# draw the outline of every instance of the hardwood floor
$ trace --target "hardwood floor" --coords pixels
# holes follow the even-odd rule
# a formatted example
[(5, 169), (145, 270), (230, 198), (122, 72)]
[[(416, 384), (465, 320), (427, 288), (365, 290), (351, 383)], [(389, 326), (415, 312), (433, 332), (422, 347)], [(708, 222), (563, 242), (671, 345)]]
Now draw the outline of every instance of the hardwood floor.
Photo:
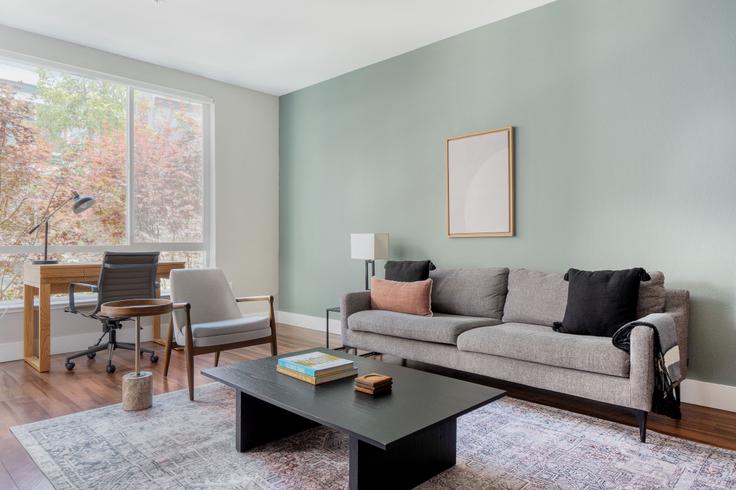
[[(105, 374), (105, 362), (101, 359), (90, 361), (80, 358), (74, 371), (68, 373), (64, 368), (64, 355), (52, 356), (51, 372), (40, 374), (21, 361), (0, 363), (0, 489), (52, 489), (51, 485), (12, 434), (9, 427), (121, 402), (121, 376), (134, 368), (132, 352), (117, 351), (114, 360), (118, 370), (112, 375)], [(736, 450), (736, 413), (683, 404), (683, 420), (677, 421), (654, 415), (650, 416), (649, 429), (655, 431)], [(510, 396), (616, 421), (635, 426), (634, 418), (628, 411), (597, 403), (519, 386), (486, 378), (410, 362), (409, 366), (438, 372), (506, 389)], [(162, 373), (163, 361), (151, 366), (146, 355), (142, 364), (144, 369), (154, 371), (154, 395), (187, 388), (184, 354), (180, 351), (173, 353), (168, 379), (164, 379)], [(279, 325), (279, 352), (284, 353), (324, 345), (324, 333), (286, 325)], [(269, 356), (268, 344), (221, 353), (220, 364)], [(201, 369), (213, 365), (213, 354), (195, 357), (195, 386), (212, 381), (198, 374)], [(146, 344), (159, 352), (159, 357), (163, 360), (163, 347), (153, 344)], [(334, 335), (330, 345), (340, 345), (339, 336)], [(386, 355), (385, 362), (401, 362)]]

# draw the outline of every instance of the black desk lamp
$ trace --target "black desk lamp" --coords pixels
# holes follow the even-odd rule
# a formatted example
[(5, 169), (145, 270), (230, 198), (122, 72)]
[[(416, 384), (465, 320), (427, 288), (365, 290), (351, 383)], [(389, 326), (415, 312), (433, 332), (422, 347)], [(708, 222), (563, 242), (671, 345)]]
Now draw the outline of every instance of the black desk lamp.
[(64, 206), (73, 200), (73, 210), (75, 214), (79, 214), (85, 211), (95, 203), (94, 197), (82, 195), (79, 194), (75, 191), (73, 191), (72, 196), (63, 202), (51, 212), (45, 216), (42, 220), (29, 231), (29, 235), (33, 233), (42, 225), (44, 225), (44, 260), (34, 260), (32, 264), (57, 264), (58, 260), (48, 260), (48, 235), (50, 218)]

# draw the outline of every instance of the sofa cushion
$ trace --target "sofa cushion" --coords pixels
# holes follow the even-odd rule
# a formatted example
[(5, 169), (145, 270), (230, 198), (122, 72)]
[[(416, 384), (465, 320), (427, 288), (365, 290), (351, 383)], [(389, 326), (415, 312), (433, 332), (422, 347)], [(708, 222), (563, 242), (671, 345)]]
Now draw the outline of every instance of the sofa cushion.
[(432, 310), (437, 313), (474, 316), (499, 319), (502, 317), (507, 288), (508, 268), (475, 268), (471, 269), (459, 269), (437, 270), (430, 272), (430, 277), (433, 281), (432, 294)]
[[(192, 336), (195, 347), (200, 347), (233, 343), (271, 336), (270, 319), (265, 315), (244, 315), (239, 318), (194, 324), (192, 324)], [(178, 344), (185, 345), (186, 339), (183, 331), (178, 328), (174, 328), (175, 338)]]
[(488, 318), (470, 317), (441, 314), (435, 314), (432, 318), (381, 310), (365, 310), (350, 315), (347, 320), (350, 330), (369, 332), (390, 336), (432, 342), (448, 344), (455, 344), (458, 336), (467, 330), (479, 327), (498, 324), (499, 320)]
[(568, 285), (562, 273), (548, 273), (520, 268), (510, 270), (508, 278), (508, 291), (503, 312), (503, 321), (544, 325), (551, 326), (556, 322), (561, 322), (564, 316), (567, 302)]
[(664, 285), (664, 273), (657, 271), (649, 273), (651, 280), (640, 283), (637, 311), (637, 318), (642, 318), (653, 313), (661, 313), (665, 311), (666, 293)]
[(520, 323), (506, 323), (501, 325), (477, 328), (462, 333), (457, 340), (457, 345), (460, 351), (475, 352), (566, 368), (621, 377), (628, 377), (630, 368), (629, 355), (613, 346), (610, 338), (559, 333), (546, 326)]

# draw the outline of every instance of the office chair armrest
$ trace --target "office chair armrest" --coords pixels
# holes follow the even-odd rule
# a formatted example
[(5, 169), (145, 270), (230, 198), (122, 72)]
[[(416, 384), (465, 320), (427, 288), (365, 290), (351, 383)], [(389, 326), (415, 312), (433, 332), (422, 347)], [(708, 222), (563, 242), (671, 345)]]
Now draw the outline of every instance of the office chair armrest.
[(97, 285), (95, 285), (84, 283), (70, 283), (68, 288), (69, 294), (69, 304), (68, 311), (76, 314), (77, 312), (75, 305), (74, 296), (76, 287), (84, 288), (88, 288), (92, 292), (97, 292), (98, 290)]
[(235, 298), (236, 302), (247, 302), (266, 301), (273, 304), (274, 298), (272, 295), (260, 295), (262, 296), (257, 296), (237, 297)]

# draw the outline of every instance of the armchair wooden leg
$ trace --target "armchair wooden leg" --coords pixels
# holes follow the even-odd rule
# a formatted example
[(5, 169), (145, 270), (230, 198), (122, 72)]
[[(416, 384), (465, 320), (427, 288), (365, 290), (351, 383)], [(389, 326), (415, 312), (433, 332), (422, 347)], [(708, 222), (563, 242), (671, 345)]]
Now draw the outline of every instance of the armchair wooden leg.
[(273, 299), (270, 302), (270, 310), (269, 312), (270, 316), (271, 338), (271, 355), (273, 356), (278, 355), (277, 338), (275, 316), (274, 312)]
[(170, 364), (173, 340), (173, 318), (169, 323), (168, 330), (166, 338), (165, 347), (165, 352), (164, 367), (163, 376), (167, 377)]
[(220, 353), (220, 351), (216, 351), (218, 352), (215, 352), (214, 366), (217, 367), (219, 363)]
[(190, 400), (193, 401), (194, 399), (194, 373), (193, 368), (194, 358), (191, 346), (186, 346), (185, 350), (187, 376), (189, 395)]

